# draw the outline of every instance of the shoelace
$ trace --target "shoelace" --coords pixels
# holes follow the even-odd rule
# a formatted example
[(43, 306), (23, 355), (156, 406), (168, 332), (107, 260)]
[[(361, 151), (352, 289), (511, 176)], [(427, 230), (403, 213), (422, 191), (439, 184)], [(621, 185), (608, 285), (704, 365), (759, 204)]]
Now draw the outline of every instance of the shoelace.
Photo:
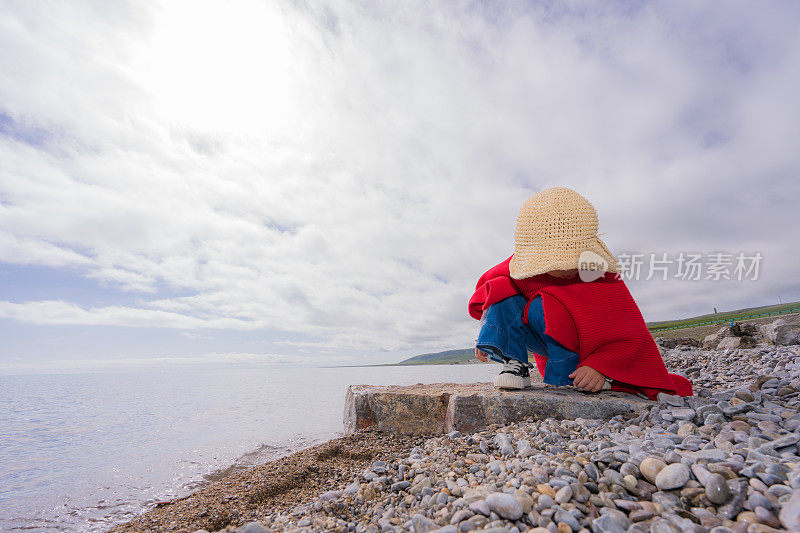
[(515, 373), (521, 373), (523, 366), (521, 362), (514, 359), (510, 359), (504, 363), (504, 371), (509, 370)]

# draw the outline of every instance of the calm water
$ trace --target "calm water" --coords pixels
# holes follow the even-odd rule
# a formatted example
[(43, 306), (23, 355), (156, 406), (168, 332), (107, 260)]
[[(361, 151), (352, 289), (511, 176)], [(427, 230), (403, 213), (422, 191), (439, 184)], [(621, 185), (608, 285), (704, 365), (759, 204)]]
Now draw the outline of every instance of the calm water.
[(0, 376), (0, 530), (39, 529), (70, 531), (99, 531), (142, 512), (156, 501), (182, 495), (225, 470), (264, 462), (341, 434), (345, 392), (349, 384), (398, 384), (487, 381), (499, 370), (496, 365), (336, 368), (196, 367), (112, 374)]

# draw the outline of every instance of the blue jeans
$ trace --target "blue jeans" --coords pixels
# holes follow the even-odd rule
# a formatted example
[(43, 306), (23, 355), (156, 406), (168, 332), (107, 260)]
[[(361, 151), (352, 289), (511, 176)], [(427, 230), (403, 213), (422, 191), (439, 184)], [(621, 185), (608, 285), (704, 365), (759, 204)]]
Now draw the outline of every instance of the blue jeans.
[(516, 295), (497, 302), (484, 311), (484, 322), (477, 339), (476, 347), (489, 355), (492, 360), (503, 363), (502, 357), (514, 359), (528, 365), (528, 350), (548, 358), (543, 381), (547, 384), (557, 386), (570, 385), (573, 381), (567, 376), (576, 370), (580, 355), (569, 350), (545, 333), (545, 323), (541, 297), (536, 297), (531, 301), (528, 313), (528, 325), (522, 322), (523, 311), (528, 301), (522, 295)]

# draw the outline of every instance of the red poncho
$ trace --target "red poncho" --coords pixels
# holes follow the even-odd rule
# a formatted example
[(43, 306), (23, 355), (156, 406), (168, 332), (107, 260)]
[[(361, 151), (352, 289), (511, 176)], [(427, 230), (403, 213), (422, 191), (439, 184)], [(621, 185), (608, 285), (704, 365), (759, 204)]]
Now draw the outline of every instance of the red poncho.
[[(469, 302), (469, 314), (479, 321), (484, 310), (494, 303), (520, 293), (529, 301), (540, 294), (542, 300), (547, 334), (568, 349), (580, 355), (579, 366), (587, 365), (613, 380), (612, 390), (643, 394), (653, 400), (659, 392), (688, 396), (692, 396), (692, 385), (685, 377), (668, 373), (659, 351), (636, 304), (623, 281), (612, 273), (591, 282), (582, 282), (579, 278), (565, 279), (543, 274), (519, 280), (509, 277), (510, 258), (483, 274), (477, 283), (475, 292)], [(538, 371), (543, 375), (547, 358), (535, 353)], [(527, 323), (527, 306), (522, 321)]]

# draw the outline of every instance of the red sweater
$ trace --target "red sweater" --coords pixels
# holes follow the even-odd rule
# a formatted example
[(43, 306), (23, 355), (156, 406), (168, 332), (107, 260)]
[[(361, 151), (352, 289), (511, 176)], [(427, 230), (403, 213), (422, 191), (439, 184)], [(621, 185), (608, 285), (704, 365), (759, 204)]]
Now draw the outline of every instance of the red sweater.
[[(510, 258), (483, 274), (477, 283), (475, 292), (469, 302), (469, 314), (479, 321), (483, 311), (496, 302), (521, 293), (529, 301), (538, 295), (542, 297), (546, 328), (545, 333), (570, 350), (580, 354), (579, 366), (587, 365), (612, 379), (612, 390), (641, 393), (654, 400), (659, 392), (692, 396), (692, 385), (685, 377), (668, 373), (659, 351), (635, 302), (621, 278), (610, 273), (592, 282), (582, 282), (579, 278), (565, 279), (545, 274), (519, 280), (509, 277)], [(539, 354), (534, 355), (539, 372), (544, 375), (546, 358)], [(527, 306), (522, 321), (527, 323)]]

